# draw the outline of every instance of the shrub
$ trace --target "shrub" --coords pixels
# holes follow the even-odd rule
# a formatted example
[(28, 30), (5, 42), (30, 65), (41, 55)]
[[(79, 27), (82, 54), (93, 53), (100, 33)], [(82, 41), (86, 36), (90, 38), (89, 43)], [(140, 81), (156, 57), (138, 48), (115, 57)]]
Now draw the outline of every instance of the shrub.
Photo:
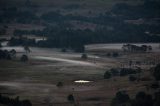
[(104, 79), (108, 79), (111, 78), (111, 73), (108, 71), (106, 71), (104, 75)]
[(159, 87), (159, 83), (157, 82), (155, 82), (151, 84), (151, 88), (156, 89), (160, 88)]
[(22, 55), (20, 59), (23, 63), (24, 62), (28, 61), (28, 56), (26, 55)]
[(135, 98), (134, 99), (130, 99), (130, 97), (123, 91), (119, 91), (121, 92), (117, 92), (115, 97), (112, 99), (111, 106), (160, 106), (160, 100), (159, 102), (160, 98), (160, 92), (156, 92), (154, 96), (154, 99), (151, 98), (153, 97), (149, 94), (144, 93), (146, 92), (139, 92), (137, 93)]
[(153, 77), (154, 76), (156, 80), (160, 80), (160, 64), (158, 64), (155, 68), (153, 73)]
[(22, 102), (22, 106), (32, 106), (31, 102), (28, 100), (23, 100)]
[(119, 55), (119, 53), (117, 52), (115, 52), (111, 55), (114, 57), (118, 57)]
[(62, 48), (61, 51), (62, 52), (66, 52), (67, 51), (66, 48)]
[(62, 82), (58, 82), (56, 86), (58, 87), (62, 87), (63, 85), (63, 83)]
[(154, 106), (160, 106), (160, 91), (159, 91), (155, 93), (155, 95)]
[(138, 79), (141, 81), (151, 81), (152, 79), (147, 76), (145, 76)]
[(132, 106), (153, 106), (153, 100), (151, 95), (147, 94), (144, 92), (141, 92), (137, 93), (135, 100), (132, 104)]
[(129, 95), (128, 97), (128, 93), (127, 95), (124, 91), (121, 91), (116, 93), (116, 97), (120, 103), (126, 102), (130, 100)]
[(91, 97), (93, 98), (89, 98), (86, 100), (91, 101), (98, 101), (102, 100), (98, 97)]
[(129, 81), (134, 81), (138, 79), (134, 76), (132, 75), (131, 75), (129, 77)]
[[(129, 102), (130, 100), (130, 98), (128, 94), (127, 94), (123, 91), (119, 91), (118, 93), (117, 91), (115, 98), (112, 100), (111, 105), (111, 106), (127, 106), (125, 104)], [(124, 105), (122, 105), (122, 104), (123, 104)]]
[(7, 60), (11, 60), (12, 59), (10, 54), (8, 54), (6, 58)]
[(137, 72), (137, 70), (136, 69), (126, 68), (122, 68), (120, 71), (120, 76), (125, 76), (129, 74), (136, 74)]
[(0, 106), (2, 105), (7, 106), (32, 106), (31, 102), (28, 100), (20, 100), (18, 95), (16, 98), (10, 98), (6, 96), (2, 96), (0, 93)]
[(67, 99), (69, 100), (67, 101), (74, 102), (75, 101), (74, 97), (71, 93), (70, 95), (68, 95)]
[(81, 57), (83, 59), (87, 59), (88, 58), (87, 54), (83, 53)]
[(118, 76), (119, 75), (119, 71), (120, 70), (114, 68), (110, 69), (111, 74), (114, 76)]
[(105, 54), (109, 57), (111, 56), (111, 53), (109, 53)]

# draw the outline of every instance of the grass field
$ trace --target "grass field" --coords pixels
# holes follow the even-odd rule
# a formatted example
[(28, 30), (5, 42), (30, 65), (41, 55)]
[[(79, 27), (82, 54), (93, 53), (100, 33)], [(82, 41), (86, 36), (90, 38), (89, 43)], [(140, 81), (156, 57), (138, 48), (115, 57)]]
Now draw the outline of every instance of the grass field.
[[(142, 65), (143, 71), (139, 76), (144, 77), (151, 79), (150, 80), (137, 82), (131, 82), (128, 80), (128, 76), (122, 77), (114, 77), (110, 79), (103, 79), (103, 75), (105, 71), (113, 67), (120, 67), (122, 64), (128, 66), (128, 61), (132, 59), (140, 61), (151, 61), (155, 59), (155, 56), (159, 58), (159, 53), (156, 52), (152, 53), (148, 53), (142, 54), (144, 53), (124, 54), (117, 58), (108, 57), (104, 56), (105, 52), (103, 51), (101, 55), (92, 55), (96, 52), (88, 51), (89, 58), (86, 60), (81, 59), (81, 54), (77, 53), (68, 52), (64, 53), (60, 52), (61, 51), (57, 49), (37, 48), (31, 48), (32, 52), (29, 55), (30, 60), (25, 63), (20, 62), (19, 59), (20, 54), (16, 55), (18, 56), (16, 60), (9, 61), (5, 60), (0, 60), (0, 93), (13, 97), (20, 96), (20, 99), (28, 99), (32, 101), (33, 106), (73, 106), (73, 103), (68, 102), (67, 97), (69, 94), (73, 94), (76, 99), (78, 106), (109, 106), (110, 103), (116, 92), (120, 90), (125, 90), (133, 98), (138, 91), (147, 91), (146, 86), (148, 86), (153, 82), (150, 71), (146, 71), (154, 65)], [(89, 80), (93, 82), (83, 84), (73, 82), (76, 80)], [(60, 80), (64, 85), (61, 87), (57, 87), (56, 85)], [(150, 89), (147, 93), (153, 93), (152, 89)]]

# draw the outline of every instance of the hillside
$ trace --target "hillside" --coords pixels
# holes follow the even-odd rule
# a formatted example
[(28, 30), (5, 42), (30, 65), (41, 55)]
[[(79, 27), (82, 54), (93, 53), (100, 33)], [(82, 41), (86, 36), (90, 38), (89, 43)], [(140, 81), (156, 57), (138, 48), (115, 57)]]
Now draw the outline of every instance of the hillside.
[[(82, 50), (84, 45), (94, 43), (105, 43), (134, 42), (159, 42), (160, 38), (159, 33), (160, 35), (159, 27), (160, 29), (160, 3), (155, 1), (137, 0), (136, 1), (130, 0), (115, 0), (117, 1), (110, 0), (96, 1), (86, 0), (74, 1), (69, 0), (49, 1), (50, 0), (43, 1), (39, 1), (35, 0), (26, 2), (17, 0), (13, 2), (14, 1), (2, 1), (3, 7), (0, 11), (0, 24), (1, 22), (0, 35), (4, 36), (7, 34), (10, 36), (20, 36), (27, 35), (44, 36), (48, 38), (46, 42), (44, 41), (38, 42), (38, 44), (33, 43), (28, 45), (36, 46), (66, 48), (72, 48), (76, 49), (80, 47)], [(13, 38), (11, 44), (14, 45), (19, 45), (22, 43), (15, 43)], [(13, 4), (17, 4), (16, 6)]]

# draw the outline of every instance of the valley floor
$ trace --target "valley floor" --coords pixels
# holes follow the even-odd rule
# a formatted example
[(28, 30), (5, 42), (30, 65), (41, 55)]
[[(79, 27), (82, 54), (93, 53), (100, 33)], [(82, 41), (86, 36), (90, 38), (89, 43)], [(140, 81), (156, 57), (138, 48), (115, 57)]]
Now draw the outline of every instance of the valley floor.
[[(160, 60), (160, 56), (159, 52), (141, 53), (123, 53), (120, 49), (116, 51), (120, 53), (120, 57), (107, 57), (106, 54), (108, 52), (112, 52), (112, 50), (104, 49), (98, 49), (98, 45), (97, 48), (98, 52), (96, 51), (94, 45), (94, 50), (90, 48), (87, 50), (88, 60), (81, 59), (81, 53), (74, 53), (69, 51), (67, 52), (62, 52), (58, 49), (36, 48), (31, 48), (32, 52), (28, 54), (29, 58), (29, 61), (24, 63), (19, 60), (20, 56), (25, 53), (21, 47), (19, 47), (20, 52), (17, 54), (17, 58), (11, 61), (5, 60), (0, 60), (0, 93), (8, 96), (13, 97), (20, 96), (20, 99), (28, 99), (32, 102), (33, 106), (75, 106), (75, 105), (67, 100), (67, 96), (70, 94), (73, 94), (75, 98), (75, 102), (76, 106), (105, 106), (109, 106), (112, 99), (115, 95), (117, 91), (125, 90), (133, 98), (137, 92), (141, 91), (145, 91), (151, 94), (155, 91), (152, 89), (148, 89), (148, 87), (154, 80), (149, 69), (156, 65), (148, 63), (155, 61), (157, 64)], [(146, 78), (146, 80), (131, 82), (129, 81), (128, 76), (121, 77), (119, 76), (113, 77), (109, 79), (104, 79), (103, 76), (106, 71), (112, 68), (130, 67), (128, 65), (129, 60), (135, 61), (139, 61), (144, 64), (139, 65), (143, 70), (140, 74), (140, 78)], [(86, 83), (75, 83), (74, 80), (88, 80), (92, 82)], [(57, 82), (63, 82), (63, 87), (57, 87)], [(132, 66), (136, 67), (137, 65)]]

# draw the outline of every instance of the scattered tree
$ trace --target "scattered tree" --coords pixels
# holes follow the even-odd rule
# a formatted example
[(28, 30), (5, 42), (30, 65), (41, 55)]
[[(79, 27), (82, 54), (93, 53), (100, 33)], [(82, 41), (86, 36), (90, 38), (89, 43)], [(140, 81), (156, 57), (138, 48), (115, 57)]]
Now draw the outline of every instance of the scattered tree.
[(112, 106), (126, 106), (127, 103), (129, 103), (130, 99), (129, 95), (124, 92), (126, 91), (120, 91), (116, 93), (116, 97), (112, 100), (111, 105)]
[(114, 76), (118, 76), (119, 74), (119, 69), (113, 68), (111, 68), (110, 71), (113, 77)]
[(24, 62), (28, 61), (28, 56), (26, 55), (22, 55), (20, 59), (23, 63)]
[(58, 82), (56, 86), (58, 87), (62, 87), (63, 85), (63, 83), (62, 82)]
[(160, 79), (160, 64), (158, 64), (155, 68), (153, 74), (153, 75), (155, 78), (155, 79), (159, 81)]
[(111, 56), (111, 53), (109, 53), (105, 54), (109, 57)]
[(160, 88), (159, 87), (159, 82), (155, 81), (157, 82), (154, 82), (151, 84), (151, 88), (156, 89)]
[(66, 48), (62, 48), (61, 51), (62, 52), (66, 52), (67, 51)]
[(87, 59), (88, 57), (86, 53), (83, 53), (81, 56), (82, 59)]
[(119, 55), (119, 53), (117, 52), (113, 52), (112, 56), (114, 57), (118, 57)]
[(31, 102), (28, 100), (20, 100), (18, 95), (14, 100), (14, 98), (10, 98), (6, 96), (2, 96), (0, 93), (0, 104), (2, 104), (6, 106), (32, 106)]
[(104, 74), (104, 79), (108, 79), (111, 78), (111, 73), (108, 71), (107, 70)]
[(129, 77), (129, 81), (136, 81), (137, 79), (135, 76), (131, 75)]
[(68, 95), (67, 99), (69, 100), (67, 101), (74, 102), (75, 101), (74, 97), (71, 93), (70, 95)]

